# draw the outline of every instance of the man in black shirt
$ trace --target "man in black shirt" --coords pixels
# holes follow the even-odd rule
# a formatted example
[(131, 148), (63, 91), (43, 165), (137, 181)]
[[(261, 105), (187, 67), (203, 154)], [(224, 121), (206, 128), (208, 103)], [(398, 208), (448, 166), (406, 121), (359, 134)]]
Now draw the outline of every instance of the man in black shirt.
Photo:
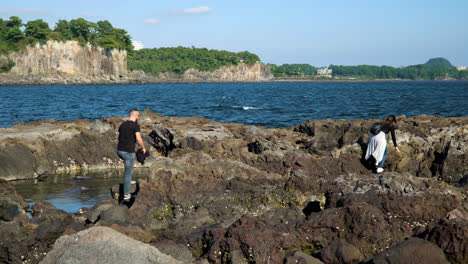
[(135, 159), (135, 149), (136, 141), (141, 146), (144, 153), (146, 153), (146, 149), (143, 142), (140, 130), (140, 127), (137, 122), (139, 118), (139, 113), (137, 109), (133, 109), (129, 111), (129, 116), (128, 120), (122, 123), (119, 128), (119, 133), (117, 151), (118, 156), (124, 161), (125, 172), (124, 173), (124, 186), (123, 190), (124, 194), (124, 200), (127, 201), (131, 199), (130, 191), (130, 187), (132, 175), (133, 167)]

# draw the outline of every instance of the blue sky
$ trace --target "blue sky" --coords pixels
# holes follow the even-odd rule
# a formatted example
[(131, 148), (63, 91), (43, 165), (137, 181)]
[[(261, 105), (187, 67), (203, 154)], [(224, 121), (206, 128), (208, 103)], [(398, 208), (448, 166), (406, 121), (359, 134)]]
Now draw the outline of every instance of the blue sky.
[(142, 41), (146, 48), (181, 46), (191, 46), (238, 51), (248, 50), (259, 55), (263, 62), (279, 64), (288, 63), (306, 63), (317, 66), (323, 66), (331, 64), (344, 65), (366, 64), (400, 66), (422, 63), (433, 57), (445, 57), (456, 65), (468, 66), (468, 0), (336, 0), (332, 1), (318, 0), (249, 0), (225, 1), (221, 0), (182, 0), (168, 1), (154, 0), (150, 1), (136, 0), (82, 0), (78, 1), (36, 0), (21, 0), (9, 1), (1, 0), (0, 17), (6, 20), (9, 16), (16, 15), (27, 21), (40, 18), (48, 22), (52, 28), (57, 19), (71, 19), (82, 17), (91, 21), (108, 20), (115, 26), (127, 30), (134, 40)]

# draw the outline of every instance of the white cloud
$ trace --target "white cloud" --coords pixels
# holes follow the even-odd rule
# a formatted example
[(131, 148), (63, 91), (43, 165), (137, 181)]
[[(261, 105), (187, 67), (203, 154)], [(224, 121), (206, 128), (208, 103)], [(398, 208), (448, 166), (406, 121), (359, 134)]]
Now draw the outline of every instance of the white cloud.
[(39, 8), (0, 8), (0, 14), (10, 15), (12, 16), (17, 15), (28, 14), (32, 14), (47, 15), (48, 13), (49, 12), (45, 9)]
[(202, 6), (198, 7), (183, 9), (174, 9), (170, 10), (170, 13), (175, 14), (200, 14), (209, 13), (213, 11), (213, 9), (207, 6)]
[(152, 18), (148, 18), (150, 19), (146, 19), (145, 18), (144, 23), (149, 24), (156, 24), (160, 22), (160, 20)]

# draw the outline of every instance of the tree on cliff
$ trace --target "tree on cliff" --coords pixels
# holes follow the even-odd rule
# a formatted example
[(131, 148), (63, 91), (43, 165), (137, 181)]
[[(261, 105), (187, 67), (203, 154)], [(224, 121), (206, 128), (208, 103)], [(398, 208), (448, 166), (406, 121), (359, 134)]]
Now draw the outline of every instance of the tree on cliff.
[(11, 16), (9, 20), (0, 19), (0, 55), (6, 53), (13, 51), (17, 51), (19, 49), (23, 46), (22, 42), (24, 38), (24, 32), (19, 28), (23, 25), (22, 20), (15, 16)]
[(36, 20), (30, 21), (26, 23), (24, 32), (26, 36), (38, 41), (43, 42), (45, 42), (48, 38), (48, 36), (51, 31), (48, 24), (44, 21), (42, 19), (38, 19)]
[(69, 40), (73, 38), (73, 35), (71, 31), (69, 22), (66, 20), (59, 20), (56, 24), (54, 30), (55, 33), (59, 33), (56, 35), (57, 37), (56, 41), (57, 40)]
[(128, 58), (128, 66), (130, 70), (139, 70), (156, 75), (163, 72), (170, 72), (178, 74), (183, 74), (189, 69), (196, 69), (202, 71), (213, 71), (223, 66), (237, 65), (242, 62), (251, 65), (259, 61), (260, 61), (259, 57), (252, 53), (246, 51), (237, 53), (221, 50), (209, 50), (205, 48), (185, 47), (179, 47), (172, 48), (164, 48), (146, 49), (130, 52)]
[(11, 16), (7, 22), (6, 20), (6, 26), (10, 28), (14, 28), (16, 27), (18, 28), (22, 26), (22, 21), (19, 17), (15, 16)]
[(72, 37), (83, 43), (91, 42), (90, 41), (94, 33), (91, 30), (93, 27), (92, 23), (82, 18), (77, 18), (79, 19), (74, 19), (70, 21), (69, 25), (71, 33), (72, 33)]
[(307, 76), (311, 76), (316, 74), (317, 68), (308, 64), (284, 64), (280, 66), (278, 66), (274, 64), (269, 64), (270, 68), (272, 72), (275, 77), (288, 77)]
[[(0, 19), (0, 55), (23, 49), (26, 45), (33, 44), (37, 42), (44, 43), (48, 40), (55, 40), (59, 41), (76, 40), (83, 44), (89, 43), (95, 46), (100, 46), (106, 49), (119, 49), (131, 52), (133, 49), (131, 38), (125, 30), (113, 27), (111, 23), (107, 21), (100, 21), (94, 23), (81, 18), (69, 20), (59, 20), (52, 31), (46, 22), (40, 19), (30, 21), (24, 24), (20, 18), (16, 16), (12, 16), (9, 20)], [(24, 25), (24, 32), (22, 29)]]

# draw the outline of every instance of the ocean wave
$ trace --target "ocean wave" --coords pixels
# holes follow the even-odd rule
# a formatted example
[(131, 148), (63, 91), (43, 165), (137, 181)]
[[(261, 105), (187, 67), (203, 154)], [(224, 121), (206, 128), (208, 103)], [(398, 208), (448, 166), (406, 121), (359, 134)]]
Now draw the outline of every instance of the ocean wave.
[(260, 107), (248, 106), (233, 106), (233, 108), (240, 109), (247, 111), (247, 110), (251, 110), (264, 109)]

